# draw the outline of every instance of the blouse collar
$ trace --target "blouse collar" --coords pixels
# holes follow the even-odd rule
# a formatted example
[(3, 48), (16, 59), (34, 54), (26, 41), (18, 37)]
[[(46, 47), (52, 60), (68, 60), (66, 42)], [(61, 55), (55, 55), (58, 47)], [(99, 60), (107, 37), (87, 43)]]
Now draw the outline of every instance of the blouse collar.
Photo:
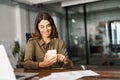
[[(43, 39), (41, 39), (40, 38), (39, 43), (41, 46), (45, 44), (46, 44)], [(52, 37), (49, 43), (46, 43), (49, 44), (53, 42), (53, 41)]]

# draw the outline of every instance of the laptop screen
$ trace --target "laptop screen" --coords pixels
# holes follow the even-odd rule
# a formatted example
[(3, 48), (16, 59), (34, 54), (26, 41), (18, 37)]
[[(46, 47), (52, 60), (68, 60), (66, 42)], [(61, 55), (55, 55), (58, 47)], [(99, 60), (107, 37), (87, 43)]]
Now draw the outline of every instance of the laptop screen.
[(8, 57), (4, 46), (2, 45), (0, 45), (0, 80), (16, 80), (17, 77), (17, 80), (19, 79), (20, 80), (25, 80), (25, 79), (39, 75), (39, 73), (32, 73), (28, 72), (30, 73), (26, 72), (14, 72), (14, 71), (11, 65)]
[(0, 45), (0, 80), (16, 80), (16, 78), (14, 74), (14, 72), (9, 60), (5, 49), (3, 45)]

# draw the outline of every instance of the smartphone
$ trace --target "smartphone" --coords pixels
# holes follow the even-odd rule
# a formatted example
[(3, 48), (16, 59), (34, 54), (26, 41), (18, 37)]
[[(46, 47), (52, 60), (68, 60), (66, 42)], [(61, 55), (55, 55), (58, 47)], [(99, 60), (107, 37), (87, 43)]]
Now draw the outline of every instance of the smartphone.
[(57, 50), (48, 50), (46, 54), (48, 58), (52, 58), (56, 56), (57, 52)]

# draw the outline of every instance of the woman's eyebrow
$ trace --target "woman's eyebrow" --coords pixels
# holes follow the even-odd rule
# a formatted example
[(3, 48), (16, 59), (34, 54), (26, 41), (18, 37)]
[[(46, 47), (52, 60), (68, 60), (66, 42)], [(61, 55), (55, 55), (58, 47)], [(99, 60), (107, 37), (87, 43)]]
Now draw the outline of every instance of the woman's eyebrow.
[(50, 23), (46, 24), (49, 25), (50, 25)]
[(41, 24), (40, 24), (37, 26), (45, 26)]

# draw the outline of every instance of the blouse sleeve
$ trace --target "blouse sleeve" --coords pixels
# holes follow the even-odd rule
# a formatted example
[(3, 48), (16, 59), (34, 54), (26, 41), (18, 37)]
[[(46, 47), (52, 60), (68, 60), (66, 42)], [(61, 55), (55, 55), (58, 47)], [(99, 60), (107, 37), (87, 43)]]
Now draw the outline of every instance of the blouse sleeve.
[(27, 69), (39, 69), (40, 67), (39, 66), (39, 62), (35, 61), (34, 60), (35, 56), (34, 49), (35, 51), (34, 47), (35, 48), (34, 44), (34, 40), (30, 39), (31, 40), (28, 40), (26, 47), (25, 53), (24, 64), (24, 68)]
[(63, 67), (72, 67), (73, 65), (72, 61), (69, 59), (68, 52), (65, 44), (64, 41), (60, 40), (59, 47), (59, 51), (58, 52), (59, 54), (63, 54), (67, 59), (68, 63), (67, 61), (67, 64), (63, 64)]

